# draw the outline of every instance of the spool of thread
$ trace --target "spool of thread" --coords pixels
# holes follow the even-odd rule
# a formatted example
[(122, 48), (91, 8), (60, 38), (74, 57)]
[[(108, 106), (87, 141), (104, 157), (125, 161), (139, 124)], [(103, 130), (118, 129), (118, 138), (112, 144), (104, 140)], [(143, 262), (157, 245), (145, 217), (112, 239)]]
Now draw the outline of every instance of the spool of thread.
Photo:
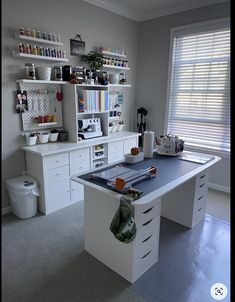
[(152, 158), (153, 156), (153, 152), (154, 148), (153, 150), (154, 140), (154, 132), (152, 131), (145, 131), (144, 134), (144, 140), (143, 145), (144, 157), (147, 158)]

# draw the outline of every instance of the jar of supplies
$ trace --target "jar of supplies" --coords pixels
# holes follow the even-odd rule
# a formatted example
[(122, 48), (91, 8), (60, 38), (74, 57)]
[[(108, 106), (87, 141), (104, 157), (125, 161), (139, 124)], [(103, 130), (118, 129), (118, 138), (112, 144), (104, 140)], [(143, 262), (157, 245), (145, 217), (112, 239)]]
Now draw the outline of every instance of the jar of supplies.
[(33, 63), (25, 63), (25, 71), (26, 79), (36, 80), (35, 64)]
[(54, 77), (56, 81), (62, 81), (63, 80), (63, 76), (62, 67), (54, 67)]

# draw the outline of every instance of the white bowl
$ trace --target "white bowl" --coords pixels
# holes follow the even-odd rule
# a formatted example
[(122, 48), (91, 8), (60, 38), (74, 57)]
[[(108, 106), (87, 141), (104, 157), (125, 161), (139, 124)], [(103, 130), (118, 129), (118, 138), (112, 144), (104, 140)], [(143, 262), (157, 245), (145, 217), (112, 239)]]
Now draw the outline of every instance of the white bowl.
[(47, 143), (49, 138), (49, 133), (45, 134), (40, 133), (39, 135), (39, 139), (40, 143)]
[(26, 135), (26, 143), (29, 145), (35, 145), (37, 140), (37, 136), (36, 135), (32, 137), (28, 135)]
[(37, 77), (39, 80), (43, 80), (50, 81), (51, 77), (51, 67), (37, 67), (36, 69), (37, 73)]
[(50, 133), (49, 136), (49, 141), (53, 142), (56, 141), (57, 141), (59, 132), (55, 133)]

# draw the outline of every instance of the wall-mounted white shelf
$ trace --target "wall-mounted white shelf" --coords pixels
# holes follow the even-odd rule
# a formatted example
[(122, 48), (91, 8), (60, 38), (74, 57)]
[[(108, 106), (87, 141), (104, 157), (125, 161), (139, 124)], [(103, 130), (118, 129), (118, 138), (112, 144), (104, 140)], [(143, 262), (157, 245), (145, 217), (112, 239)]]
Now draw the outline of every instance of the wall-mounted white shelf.
[(131, 87), (131, 84), (108, 84), (109, 87)]
[(130, 68), (128, 67), (124, 67), (118, 66), (108, 65), (104, 64), (103, 67), (106, 68), (114, 69), (123, 70), (130, 70)]
[(57, 122), (48, 122), (46, 123), (38, 123), (37, 125), (40, 127), (48, 126), (57, 125)]
[(23, 35), (18, 34), (20, 33), (15, 33), (15, 37), (16, 39), (20, 39), (30, 41), (41, 43), (48, 44), (56, 46), (62, 46), (63, 44), (64, 43), (52, 41), (51, 40), (41, 39), (29, 36)]
[(17, 58), (29, 58), (43, 60), (51, 61), (64, 62), (68, 62), (68, 59), (66, 58), (58, 58), (54, 57), (42, 56), (30, 54), (22, 53), (14, 51), (13, 52), (13, 56)]
[(106, 55), (122, 58), (127, 58), (127, 56), (123, 54), (115, 53), (114, 52), (102, 51), (103, 56), (104, 55)]
[(16, 80), (16, 83), (27, 83), (42, 84), (67, 84), (70, 82), (66, 81), (54, 81), (50, 80), (52, 81), (40, 80), (36, 80), (24, 79), (23, 79)]
[(78, 116), (86, 114), (95, 114), (102, 113), (106, 113), (109, 111), (99, 111), (91, 112), (93, 111), (89, 112), (85, 111), (87, 112), (78, 112), (77, 115)]

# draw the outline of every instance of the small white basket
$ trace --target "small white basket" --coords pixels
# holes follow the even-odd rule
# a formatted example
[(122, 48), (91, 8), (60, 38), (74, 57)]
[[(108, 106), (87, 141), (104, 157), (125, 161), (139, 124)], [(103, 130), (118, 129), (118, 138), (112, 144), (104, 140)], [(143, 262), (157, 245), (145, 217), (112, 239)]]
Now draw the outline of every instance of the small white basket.
[(26, 136), (26, 141), (27, 145), (32, 146), (30, 145), (35, 145), (37, 140), (37, 135), (33, 136), (30, 136), (29, 134), (27, 135)]
[(49, 141), (53, 142), (57, 141), (59, 132), (55, 133), (50, 133), (49, 136)]
[(47, 143), (49, 138), (49, 133), (47, 132), (43, 132), (39, 134), (39, 139), (40, 143)]

